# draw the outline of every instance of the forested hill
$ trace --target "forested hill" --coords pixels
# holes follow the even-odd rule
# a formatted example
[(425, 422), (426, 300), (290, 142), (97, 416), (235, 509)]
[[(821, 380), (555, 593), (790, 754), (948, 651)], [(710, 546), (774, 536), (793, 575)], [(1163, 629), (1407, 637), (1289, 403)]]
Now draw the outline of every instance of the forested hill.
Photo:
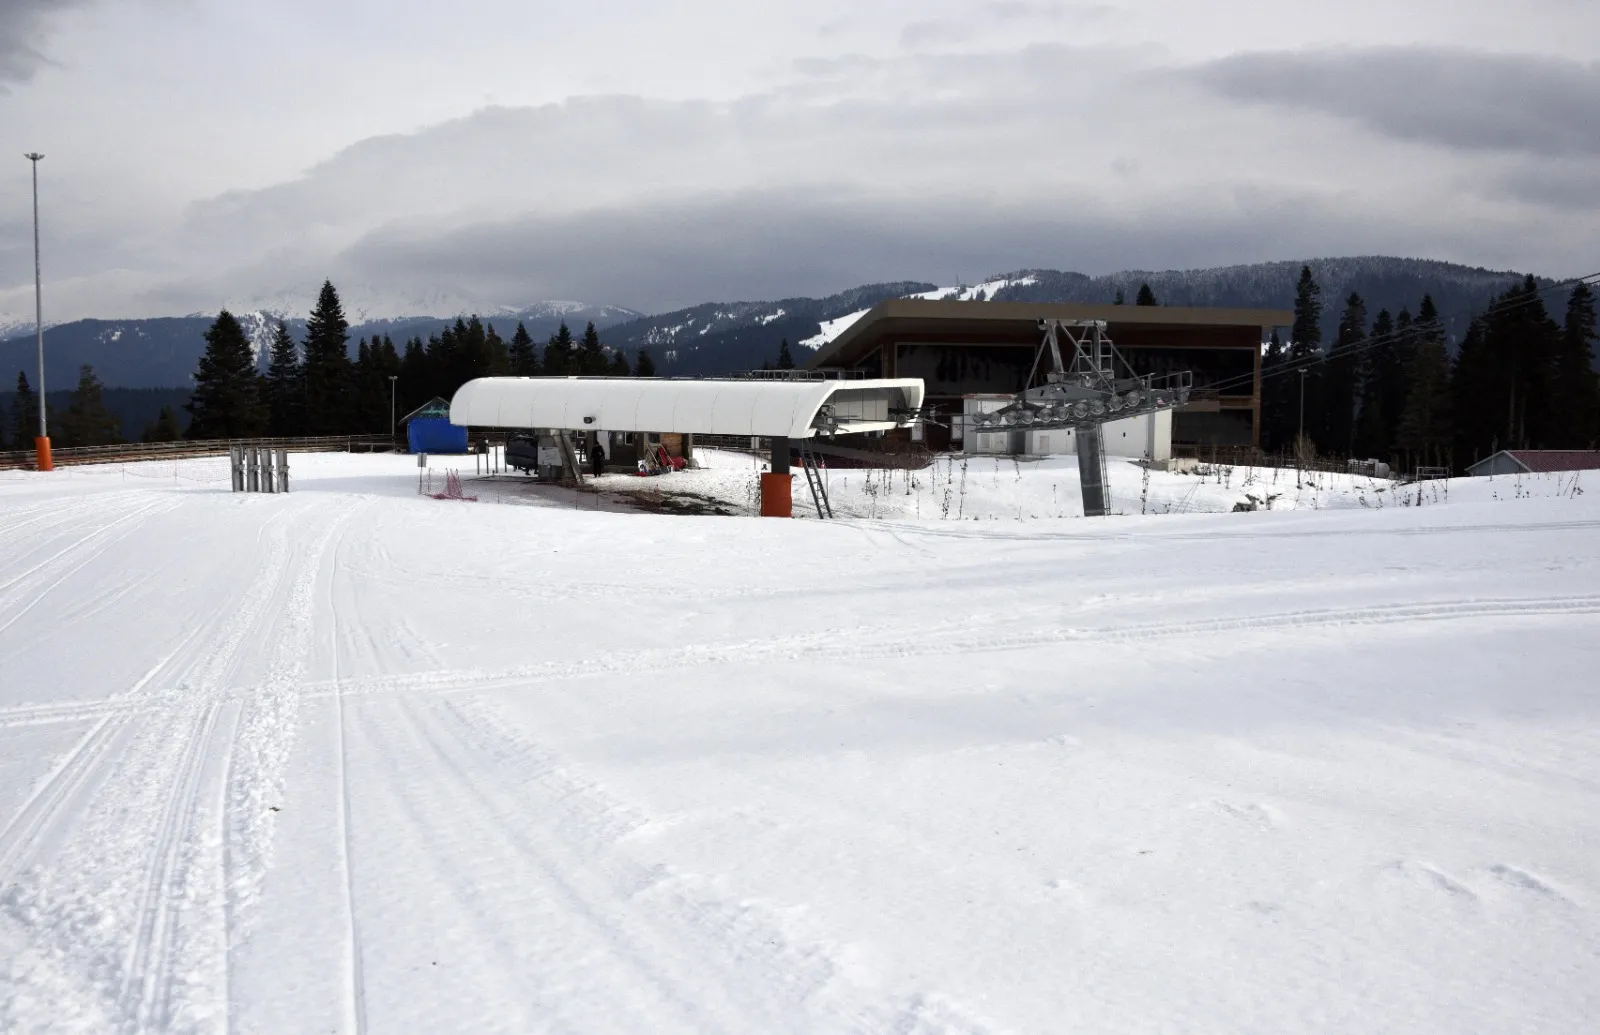
[[(507, 338), (520, 319), (536, 340), (544, 341), (564, 319), (576, 332), (592, 320), (608, 344), (634, 355), (640, 347), (650, 348), (661, 373), (680, 375), (726, 373), (774, 362), (782, 339), (794, 346), (818, 333), (819, 324), (863, 310), (889, 297), (932, 293), (999, 300), (1111, 302), (1120, 290), (1130, 305), (1146, 283), (1160, 304), (1289, 308), (1302, 259), (1197, 270), (1122, 272), (1100, 276), (1046, 269), (1025, 269), (987, 279), (994, 290), (946, 288), (913, 280), (867, 285), (821, 298), (798, 297), (767, 301), (711, 302), (651, 317), (615, 306), (550, 303), (499, 311), (483, 318)], [(201, 351), (209, 315), (140, 320), (81, 320), (47, 330), (47, 372), (51, 386), (72, 385), (82, 364), (90, 364), (107, 387), (174, 387), (188, 384)], [(1308, 260), (1324, 295), (1324, 339), (1332, 339), (1342, 301), (1353, 291), (1362, 294), (1369, 311), (1416, 309), (1424, 293), (1433, 295), (1452, 346), (1464, 332), (1471, 313), (1523, 278), (1520, 274), (1425, 260), (1373, 256)], [(384, 333), (399, 341), (440, 331), (455, 318), (429, 316), (370, 321), (351, 327), (351, 352), (360, 338)], [(34, 370), (34, 340), (28, 334), (0, 342), (0, 381), (9, 386), (17, 370)], [(236, 313), (257, 346), (267, 341), (275, 319), (271, 313)], [(303, 336), (303, 320), (288, 323), (297, 340)], [(805, 350), (796, 348), (796, 361), (804, 362)]]

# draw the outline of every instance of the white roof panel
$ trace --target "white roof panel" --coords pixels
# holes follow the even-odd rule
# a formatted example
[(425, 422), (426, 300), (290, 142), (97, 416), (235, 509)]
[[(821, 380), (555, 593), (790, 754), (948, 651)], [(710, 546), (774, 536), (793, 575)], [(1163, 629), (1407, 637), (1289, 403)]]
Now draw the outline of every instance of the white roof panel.
[(873, 400), (884, 419), (846, 421), (839, 431), (884, 430), (909, 424), (908, 415), (922, 406), (923, 382), (919, 379), (838, 380), (716, 380), (560, 377), (546, 378), (478, 378), (460, 387), (451, 404), (452, 424), (483, 427), (587, 429), (628, 432), (664, 432), (800, 438), (815, 435), (814, 422), (820, 409), (831, 401), (848, 413), (865, 412), (862, 406), (846, 406), (846, 402)]

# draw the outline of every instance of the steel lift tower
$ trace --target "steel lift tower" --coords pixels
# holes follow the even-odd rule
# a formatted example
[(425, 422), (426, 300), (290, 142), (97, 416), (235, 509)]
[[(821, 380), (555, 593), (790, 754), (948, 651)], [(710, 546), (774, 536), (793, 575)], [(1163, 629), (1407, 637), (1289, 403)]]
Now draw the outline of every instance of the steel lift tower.
[[(1137, 375), (1105, 333), (1106, 321), (1042, 319), (1039, 324), (1043, 337), (1023, 391), (1009, 405), (990, 413), (974, 415), (971, 419), (975, 430), (1046, 430), (1071, 428), (1074, 432), (1085, 516), (1104, 516), (1110, 510), (1102, 429), (1105, 423), (1171, 409), (1188, 402), (1194, 376), (1188, 371), (1159, 375)], [(1049, 362), (1041, 385), (1033, 383), (1043, 361)]]

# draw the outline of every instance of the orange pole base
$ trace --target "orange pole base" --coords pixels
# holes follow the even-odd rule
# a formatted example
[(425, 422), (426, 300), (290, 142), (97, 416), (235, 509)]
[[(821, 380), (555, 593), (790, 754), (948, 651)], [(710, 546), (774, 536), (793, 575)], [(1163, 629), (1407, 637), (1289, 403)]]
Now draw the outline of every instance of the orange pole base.
[(767, 472), (760, 475), (761, 500), (760, 515), (767, 517), (792, 517), (792, 474)]
[(53, 471), (53, 465), (51, 443), (49, 437), (36, 437), (35, 441), (36, 449), (36, 470), (42, 472)]

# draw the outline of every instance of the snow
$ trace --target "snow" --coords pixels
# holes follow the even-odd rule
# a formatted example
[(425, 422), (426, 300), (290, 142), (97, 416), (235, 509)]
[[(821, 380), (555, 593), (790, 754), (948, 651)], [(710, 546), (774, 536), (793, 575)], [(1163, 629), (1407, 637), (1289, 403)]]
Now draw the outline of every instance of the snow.
[[(651, 479), (606, 476), (595, 494), (473, 478), (470, 458), (432, 458), (435, 472), (461, 466), (478, 504), (418, 498), (414, 457), (295, 455), (291, 495), (232, 495), (221, 461), (0, 473), (0, 1031), (1305, 1032), (1590, 1031), (1600, 1005), (1600, 706), (1593, 691), (1600, 590), (1596, 473), (1428, 484), (1378, 498), (1366, 480), (1225, 469), (1195, 477), (1111, 465), (1117, 518), (1077, 519), (1070, 461), (968, 460), (959, 518), (929, 510), (962, 475), (960, 459), (911, 476), (831, 470), (836, 502), (870, 515), (836, 522), (652, 515), (626, 502), (642, 490), (736, 495), (756, 470), (752, 457), (707, 451), (708, 469)], [(1271, 512), (1225, 513), (1255, 490), (1281, 491)]]
[(798, 345), (814, 349), (820, 349), (831, 342), (867, 313), (871, 309), (863, 309), (835, 319), (821, 322), (819, 326), (819, 333), (799, 341)]
[[(1038, 282), (1034, 276), (996, 278), (974, 286), (961, 286), (940, 288), (907, 296), (911, 298), (934, 300), (960, 300), (967, 301), (992, 299), (997, 291), (1008, 286), (1029, 286)], [(827, 346), (871, 309), (862, 309), (838, 318), (819, 323), (819, 333), (801, 340), (797, 343), (815, 350)], [(765, 323), (784, 314), (780, 312), (760, 322)]]

